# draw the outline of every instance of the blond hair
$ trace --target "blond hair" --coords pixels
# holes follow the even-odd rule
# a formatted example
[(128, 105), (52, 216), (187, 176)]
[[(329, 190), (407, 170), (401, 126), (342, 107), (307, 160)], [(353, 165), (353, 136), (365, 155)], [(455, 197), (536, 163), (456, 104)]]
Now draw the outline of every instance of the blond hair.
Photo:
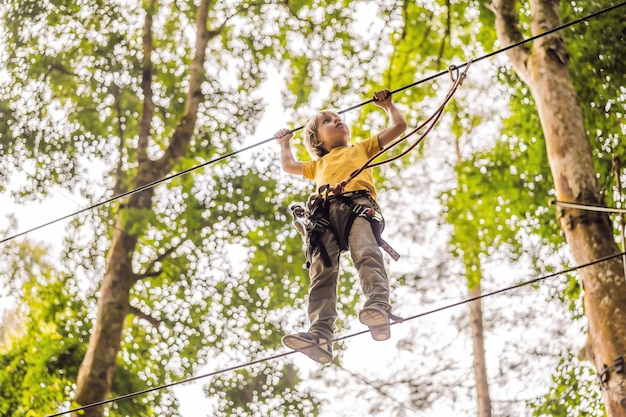
[(327, 110), (323, 110), (309, 120), (304, 129), (304, 144), (307, 150), (313, 159), (319, 159), (329, 152), (329, 151), (323, 148), (321, 140), (319, 139), (318, 124), (321, 119), (328, 115), (335, 117), (339, 117), (339, 114), (333, 111)]

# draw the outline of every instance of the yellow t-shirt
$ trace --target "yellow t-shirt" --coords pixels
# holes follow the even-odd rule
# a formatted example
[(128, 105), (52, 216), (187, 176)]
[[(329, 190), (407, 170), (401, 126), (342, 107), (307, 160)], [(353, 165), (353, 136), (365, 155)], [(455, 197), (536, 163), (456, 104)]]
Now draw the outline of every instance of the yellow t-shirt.
[[(378, 136), (375, 136), (348, 146), (344, 146), (333, 148), (330, 152), (319, 159), (303, 163), (303, 177), (315, 180), (318, 189), (323, 185), (328, 184), (332, 187), (344, 180), (353, 172), (363, 166), (367, 160), (380, 151)], [(364, 170), (347, 184), (344, 190), (346, 192), (361, 190), (369, 190), (373, 199), (376, 199), (376, 192), (371, 168)]]

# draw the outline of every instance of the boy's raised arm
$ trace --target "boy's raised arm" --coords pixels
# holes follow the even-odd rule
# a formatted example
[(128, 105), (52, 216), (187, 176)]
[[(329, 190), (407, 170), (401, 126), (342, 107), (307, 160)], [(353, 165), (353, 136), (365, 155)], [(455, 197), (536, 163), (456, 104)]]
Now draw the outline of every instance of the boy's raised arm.
[(391, 126), (383, 130), (378, 135), (380, 149), (383, 149), (397, 138), (401, 136), (407, 129), (407, 124), (404, 117), (394, 104), (389, 90), (382, 90), (374, 93), (374, 104), (386, 111), (391, 121)]
[(275, 136), (281, 148), (281, 164), (284, 171), (291, 174), (299, 175), (303, 175), (302, 162), (296, 160), (293, 155), (290, 145), (290, 141), (293, 136), (293, 134), (290, 130), (286, 129), (282, 129), (276, 132)]

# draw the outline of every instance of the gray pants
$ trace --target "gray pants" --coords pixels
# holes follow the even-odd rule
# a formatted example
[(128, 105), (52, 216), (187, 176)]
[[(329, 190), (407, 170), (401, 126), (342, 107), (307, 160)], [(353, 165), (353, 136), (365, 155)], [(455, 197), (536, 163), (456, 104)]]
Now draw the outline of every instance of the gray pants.
[[(325, 265), (319, 249), (314, 249), (309, 270), (310, 282), (308, 304), (308, 312), (311, 325), (309, 331), (320, 334), (328, 339), (332, 339), (335, 331), (335, 321), (338, 316), (336, 307), (337, 303), (337, 292), (339, 269), (340, 246), (331, 230), (327, 229), (323, 233), (320, 240), (329, 255), (332, 264), (329, 268)], [(348, 245), (351, 256), (359, 276), (363, 292), (366, 298), (365, 307), (372, 307), (390, 313), (391, 307), (389, 300), (389, 286), (388, 279), (384, 266), (383, 257), (378, 245), (370, 223), (365, 217), (356, 217), (348, 236)], [(339, 236), (345, 236), (345, 228), (349, 217), (352, 213), (350, 207), (340, 201), (331, 200), (329, 210), (329, 218), (331, 225), (337, 232)], [(367, 196), (358, 197), (353, 201), (364, 206), (378, 208), (375, 202)]]

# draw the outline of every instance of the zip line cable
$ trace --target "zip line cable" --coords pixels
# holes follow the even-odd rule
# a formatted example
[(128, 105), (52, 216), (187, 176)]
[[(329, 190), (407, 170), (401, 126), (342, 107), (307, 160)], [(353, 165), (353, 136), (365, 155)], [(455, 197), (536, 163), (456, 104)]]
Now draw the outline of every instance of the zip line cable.
[[(466, 77), (472, 61), (471, 60), (462, 73), (456, 65), (453, 65), (448, 68), (452, 83), (445, 97), (439, 106), (432, 115), (411, 131), (382, 149), (371, 157), (360, 167), (354, 171), (346, 178), (332, 189), (333, 194), (337, 195), (343, 192), (346, 185), (360, 174), (364, 170), (392, 162), (403, 157), (424, 141), (428, 134), (432, 131), (442, 115), (446, 106), (453, 96), (456, 91), (462, 84)], [(415, 134), (427, 125), (427, 130), (412, 144), (399, 154), (378, 162), (374, 162), (378, 157), (387, 152), (392, 148), (405, 141), (411, 136)]]
[[(208, 373), (173, 382), (116, 397), (54, 414), (49, 415), (46, 417), (56, 417), (123, 400), (143, 395), (148, 393), (173, 387), (182, 384), (218, 375), (272, 360), (281, 358), (300, 352), (296, 350), (292, 350), (240, 364)], [(411, 316), (399, 321), (390, 323), (390, 325), (395, 325), (416, 319), (485, 298), (500, 294), (564, 274), (569, 273), (610, 260), (626, 255), (626, 251), (599, 258), (593, 261), (543, 276), (504, 288), (476, 296)], [(332, 343), (342, 341), (371, 332), (368, 330), (364, 330), (358, 332), (339, 337), (319, 344)]]
[[(69, 214), (63, 216), (0, 240), (0, 244), (7, 242), (16, 238), (85, 212), (134, 194), (141, 192), (204, 167), (211, 165), (238, 154), (245, 152), (254, 148), (275, 140), (276, 138), (272, 137), (251, 145), (215, 158), (195, 166), (155, 181), (149, 183), (132, 190), (122, 193)], [(455, 68), (460, 69), (466, 67), (471, 62), (478, 62), (507, 51), (514, 48), (572, 26), (610, 12), (626, 5), (626, 1), (606, 8), (554, 28), (542, 33), (517, 42), (505, 47), (482, 56), (476, 59), (459, 64)], [(447, 69), (390, 92), (392, 95), (405, 90), (437, 78), (448, 73)], [(348, 108), (338, 111), (339, 115), (361, 107), (374, 101), (375, 100), (371, 99)], [(290, 131), (293, 133), (303, 129), (303, 125)]]
[[(470, 61), (465, 62), (456, 66), (456, 68), (460, 69), (472, 63), (478, 62), (492, 57), (504, 52), (540, 38), (583, 22), (597, 17), (603, 14), (610, 12), (626, 5), (626, 0), (624, 2), (611, 6), (588, 15), (556, 27), (547, 31), (522, 40), (492, 52)], [(446, 69), (418, 81), (395, 90), (391, 91), (391, 95), (409, 89), (425, 82), (430, 81), (446, 74), (449, 71)], [(371, 99), (367, 101), (353, 106), (339, 112), (339, 114), (352, 110), (375, 101)]]
[(611, 213), (626, 214), (626, 209), (622, 208), (601, 206), (600, 205), (584, 204), (572, 202), (567, 202), (555, 200), (550, 200), (549, 203), (550, 205), (554, 205), (566, 208), (570, 208), (583, 210), (590, 211)]

